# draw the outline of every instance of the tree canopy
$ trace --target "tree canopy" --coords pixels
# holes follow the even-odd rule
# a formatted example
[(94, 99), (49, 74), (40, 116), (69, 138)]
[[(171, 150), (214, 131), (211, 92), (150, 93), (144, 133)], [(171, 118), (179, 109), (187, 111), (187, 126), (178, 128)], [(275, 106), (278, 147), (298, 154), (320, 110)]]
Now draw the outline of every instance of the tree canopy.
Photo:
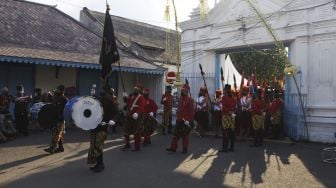
[(256, 69), (258, 83), (261, 84), (265, 79), (267, 84), (272, 84), (275, 77), (282, 80), (284, 76), (285, 61), (280, 57), (278, 49), (266, 49), (264, 50), (258, 50), (246, 52), (231, 53), (229, 54), (231, 58), (234, 65), (241, 74), (244, 70), (246, 80), (247, 78), (253, 74)]

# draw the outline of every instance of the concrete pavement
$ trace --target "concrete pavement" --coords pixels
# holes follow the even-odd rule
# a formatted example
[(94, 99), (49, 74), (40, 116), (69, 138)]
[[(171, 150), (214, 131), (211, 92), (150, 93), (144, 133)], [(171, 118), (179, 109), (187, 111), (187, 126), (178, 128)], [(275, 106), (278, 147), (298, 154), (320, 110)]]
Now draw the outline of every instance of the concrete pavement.
[(104, 161), (106, 168), (102, 173), (95, 173), (89, 170), (86, 164), (87, 150), (89, 145), (87, 132), (76, 129), (69, 129), (65, 136), (65, 152), (52, 155), (47, 154), (42, 150), (48, 146), (51, 135), (47, 132), (34, 132), (28, 137), (22, 137), (7, 143), (0, 145), (0, 187), (50, 188), (69, 187), (73, 188), (96, 187), (138, 187), (142, 188), (159, 187), (212, 187), (325, 187), (336, 187), (336, 165), (321, 163), (321, 151), (326, 145), (316, 144), (298, 143), (294, 145), (267, 142), (263, 148), (251, 148), (247, 142), (237, 142), (235, 153), (218, 153), (217, 149), (221, 144), (221, 139), (216, 139), (212, 137), (200, 138), (195, 135), (190, 135), (190, 149), (188, 154), (181, 154), (179, 150), (176, 154), (168, 154), (165, 149), (171, 140), (171, 135), (153, 135), (153, 144), (145, 147), (139, 152), (123, 151), (119, 150), (123, 143), (121, 134), (110, 134), (105, 145)]

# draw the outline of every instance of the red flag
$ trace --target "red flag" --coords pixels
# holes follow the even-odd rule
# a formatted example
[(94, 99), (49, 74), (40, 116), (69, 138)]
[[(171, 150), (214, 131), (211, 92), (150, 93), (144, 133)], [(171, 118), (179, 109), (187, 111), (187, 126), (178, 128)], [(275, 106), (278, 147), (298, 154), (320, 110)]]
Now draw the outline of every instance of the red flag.
[(242, 74), (242, 76), (240, 86), (239, 93), (239, 97), (242, 95), (242, 91), (244, 86), (244, 82), (245, 76), (244, 78), (245, 74), (243, 69)]
[(249, 76), (248, 79), (247, 86), (250, 86), (251, 78), (251, 76)]
[(276, 76), (274, 76), (273, 85), (274, 83), (274, 89), (278, 88), (277, 87), (277, 83), (278, 83)]
[(253, 81), (252, 84), (253, 82), (253, 87), (257, 87), (258, 86), (257, 75), (256, 68), (255, 66), (253, 77)]
[(267, 84), (266, 80), (264, 80), (262, 86), (263, 88), (267, 88)]
[(266, 96), (265, 95), (265, 93), (267, 89), (267, 84), (265, 78), (262, 85), (262, 97)]

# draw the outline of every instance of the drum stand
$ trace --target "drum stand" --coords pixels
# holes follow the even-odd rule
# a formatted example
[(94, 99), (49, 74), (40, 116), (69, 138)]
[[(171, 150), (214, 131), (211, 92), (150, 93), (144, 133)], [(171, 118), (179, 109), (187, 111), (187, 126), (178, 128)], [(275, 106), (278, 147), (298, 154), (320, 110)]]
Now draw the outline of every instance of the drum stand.
[[(328, 148), (324, 148), (322, 151), (322, 161), (326, 163), (335, 164), (336, 164), (336, 147), (330, 147)], [(336, 139), (336, 131), (334, 134), (334, 135)]]
[(330, 147), (328, 148), (324, 148), (322, 151), (322, 161), (326, 163), (335, 164), (336, 164), (336, 147)]

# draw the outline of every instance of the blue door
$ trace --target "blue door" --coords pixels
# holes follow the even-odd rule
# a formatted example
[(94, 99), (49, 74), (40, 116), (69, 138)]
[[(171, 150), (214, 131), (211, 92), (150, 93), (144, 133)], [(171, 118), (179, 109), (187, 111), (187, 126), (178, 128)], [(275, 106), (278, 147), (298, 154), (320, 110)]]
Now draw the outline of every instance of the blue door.
[(19, 84), (23, 84), (23, 85), (25, 89), (25, 94), (28, 95), (33, 95), (34, 93), (34, 77), (33, 73), (34, 67), (35, 65), (12, 64), (11, 64), (8, 68), (8, 87), (10, 94), (15, 95), (16, 93), (16, 86)]
[[(9, 94), (14, 96), (15, 94), (16, 96), (16, 86), (19, 84), (23, 84), (23, 85), (25, 89), (25, 95), (29, 95), (33, 94), (34, 90), (34, 69), (35, 65), (30, 65), (11, 63), (2, 64), (0, 66), (0, 87), (7, 86), (9, 90)], [(14, 108), (14, 104), (12, 103), (11, 103), (10, 107), (10, 111), (12, 114)]]
[(1, 88), (5, 86), (7, 87), (8, 85), (8, 81), (7, 83), (8, 79), (7, 80), (8, 72), (8, 64), (3, 62), (0, 62), (0, 88)]

